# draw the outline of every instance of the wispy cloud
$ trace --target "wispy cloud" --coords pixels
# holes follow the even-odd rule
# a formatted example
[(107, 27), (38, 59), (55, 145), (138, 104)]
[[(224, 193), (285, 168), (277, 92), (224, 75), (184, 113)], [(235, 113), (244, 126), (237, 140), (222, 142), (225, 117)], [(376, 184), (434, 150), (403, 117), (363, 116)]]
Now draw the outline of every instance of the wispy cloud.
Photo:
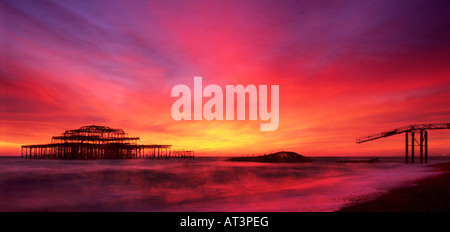
[[(356, 137), (411, 123), (450, 121), (448, 106), (450, 102), (450, 33), (447, 1), (256, 1), (131, 1), (10, 1), (2, 1), (0, 9), (2, 20), (0, 45), (1, 49), (1, 102), (0, 106), (1, 126), (0, 141), (10, 149), (13, 144), (48, 142), (52, 135), (87, 124), (103, 124), (124, 129), (148, 142), (162, 142), (187, 147), (193, 147), (201, 154), (227, 154), (261, 152), (286, 148), (315, 155), (360, 153), (353, 142)], [(182, 122), (172, 121), (170, 107), (174, 100), (170, 96), (170, 89), (177, 84), (193, 85), (193, 76), (203, 76), (204, 84), (244, 84), (280, 84), (280, 125), (277, 131), (263, 134), (258, 130), (258, 123), (248, 121)], [(386, 142), (382, 150), (396, 152), (394, 144)], [(434, 151), (439, 152), (450, 149), (441, 143)]]

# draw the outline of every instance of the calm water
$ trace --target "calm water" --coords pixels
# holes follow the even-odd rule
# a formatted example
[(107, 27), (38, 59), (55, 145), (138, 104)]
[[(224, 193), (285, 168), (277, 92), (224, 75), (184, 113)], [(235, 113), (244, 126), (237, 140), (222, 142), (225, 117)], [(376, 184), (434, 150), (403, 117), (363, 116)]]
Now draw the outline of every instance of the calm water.
[[(407, 165), (403, 163), (403, 158), (380, 158), (381, 162), (376, 164), (356, 163), (335, 163), (336, 160), (346, 158), (318, 158), (314, 163), (284, 164), (273, 164), (228, 162), (221, 158), (199, 158), (192, 160), (92, 160), (85, 161), (71, 160), (25, 160), (15, 157), (0, 157), (0, 211), (334, 211), (348, 203), (372, 198), (390, 189), (405, 185), (411, 185), (414, 180), (440, 174), (431, 168), (421, 164)], [(450, 160), (431, 157), (431, 164)]]

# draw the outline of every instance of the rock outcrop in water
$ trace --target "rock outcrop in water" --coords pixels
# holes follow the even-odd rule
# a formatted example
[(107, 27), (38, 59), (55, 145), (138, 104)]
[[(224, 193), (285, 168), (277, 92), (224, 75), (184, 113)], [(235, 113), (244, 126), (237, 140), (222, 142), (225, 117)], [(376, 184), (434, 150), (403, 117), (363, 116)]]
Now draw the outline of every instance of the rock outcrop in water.
[(303, 156), (294, 152), (284, 151), (280, 151), (282, 152), (278, 152), (266, 155), (258, 156), (250, 157), (252, 156), (244, 157), (236, 157), (225, 160), (227, 161), (248, 162), (254, 162), (275, 163), (299, 163), (310, 162), (314, 161), (314, 160), (308, 157)]

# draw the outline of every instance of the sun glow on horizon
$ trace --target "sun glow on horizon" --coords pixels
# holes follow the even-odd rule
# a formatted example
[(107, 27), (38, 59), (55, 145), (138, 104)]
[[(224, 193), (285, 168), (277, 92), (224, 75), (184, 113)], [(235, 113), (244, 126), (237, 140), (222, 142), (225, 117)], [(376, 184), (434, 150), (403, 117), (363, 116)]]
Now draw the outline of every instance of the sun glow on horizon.
[[(213, 1), (179, 1), (175, 7), (165, 0), (133, 3), (117, 0), (107, 2), (15, 1), (5, 0), (0, 8), (0, 13), (4, 19), (0, 35), (1, 56), (0, 155), (20, 152), (20, 145), (50, 143), (51, 137), (70, 129), (92, 124), (124, 129), (129, 135), (139, 137), (144, 144), (172, 144), (174, 148), (193, 150), (199, 155), (234, 155), (264, 153), (280, 150), (291, 150), (307, 156), (348, 155), (403, 155), (402, 136), (366, 144), (355, 144), (356, 138), (410, 124), (450, 122), (450, 86), (450, 31), (446, 30), (448, 19), (448, 3), (435, 3), (427, 1), (376, 1), (369, 4), (365, 1), (329, 3), (310, 1), (289, 2), (277, 1), (260, 4), (238, 1), (217, 2)], [(171, 116), (171, 107), (175, 100), (171, 95), (172, 86), (183, 84), (193, 88), (192, 78), (196, 76), (203, 76), (203, 85), (279, 85), (279, 125), (277, 131), (259, 132), (260, 121), (243, 120), (227, 121), (175, 121)], [(450, 132), (434, 132), (430, 133), (430, 155), (448, 153), (450, 146)]]

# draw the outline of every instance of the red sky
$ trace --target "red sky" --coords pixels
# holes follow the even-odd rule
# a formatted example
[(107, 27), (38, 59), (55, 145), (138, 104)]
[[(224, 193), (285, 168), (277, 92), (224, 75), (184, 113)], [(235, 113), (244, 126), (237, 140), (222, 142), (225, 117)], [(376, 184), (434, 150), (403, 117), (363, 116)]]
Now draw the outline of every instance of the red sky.
[[(403, 136), (392, 137), (365, 144), (355, 144), (355, 138), (411, 124), (450, 122), (450, 4), (446, 1), (178, 1), (107, 1), (14, 1), (5, 0), (0, 5), (2, 20), (0, 42), (1, 52), (0, 155), (18, 155), (22, 144), (50, 143), (51, 136), (86, 125), (104, 125), (116, 128), (122, 128), (132, 136), (140, 136), (142, 144), (155, 143), (173, 144), (175, 149), (194, 149), (197, 155), (236, 155), (291, 150), (307, 156), (333, 155), (403, 155)], [(171, 88), (179, 83), (193, 87), (193, 76), (203, 76), (203, 85), (216, 84), (225, 89), (225, 85), (280, 85), (280, 122), (277, 131), (261, 132), (259, 128), (261, 121), (173, 121), (170, 109), (175, 99), (170, 97)], [(430, 155), (448, 154), (450, 150), (450, 131), (430, 131)]]

